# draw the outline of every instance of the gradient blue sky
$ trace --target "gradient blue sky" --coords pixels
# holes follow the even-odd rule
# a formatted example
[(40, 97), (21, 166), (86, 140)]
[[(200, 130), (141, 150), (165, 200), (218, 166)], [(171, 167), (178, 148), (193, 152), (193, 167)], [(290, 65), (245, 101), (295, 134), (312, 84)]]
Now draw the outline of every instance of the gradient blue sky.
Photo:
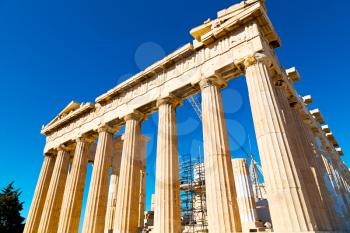
[[(27, 1), (11, 0), (1, 0), (0, 5), (0, 97), (1, 101), (0, 124), (0, 188), (12, 181), (23, 191), (22, 198), (25, 202), (23, 216), (27, 214), (42, 161), (42, 153), (45, 138), (40, 135), (41, 125), (48, 122), (73, 99), (82, 102), (93, 101), (98, 96), (133, 74), (184, 44), (191, 41), (189, 30), (198, 25), (208, 18), (215, 18), (216, 12), (239, 1), (214, 0), (140, 1), (87, 0), (52, 1), (36, 0)], [(302, 81), (296, 85), (300, 94), (312, 94), (315, 102), (312, 107), (319, 107), (342, 147), (345, 153), (345, 161), (349, 164), (350, 146), (347, 142), (350, 130), (348, 119), (350, 94), (349, 90), (350, 16), (348, 12), (350, 2), (345, 0), (336, 2), (309, 0), (267, 0), (268, 14), (282, 40), (282, 48), (277, 50), (281, 62), (286, 68), (296, 66), (302, 76)], [(257, 155), (256, 145), (245, 81), (242, 77), (231, 82), (228, 88), (223, 91), (225, 109), (230, 132), (243, 147), (249, 150), (247, 135), (252, 137), (252, 152)], [(201, 144), (201, 125), (190, 106), (186, 104), (178, 110), (179, 150), (181, 154), (192, 152), (196, 154)], [(156, 140), (157, 115), (153, 114), (143, 126), (143, 133), (152, 138), (147, 150), (148, 174), (147, 207), (151, 206), (149, 198), (154, 189), (154, 176)], [(234, 141), (230, 140), (233, 157), (244, 157), (244, 153)]]

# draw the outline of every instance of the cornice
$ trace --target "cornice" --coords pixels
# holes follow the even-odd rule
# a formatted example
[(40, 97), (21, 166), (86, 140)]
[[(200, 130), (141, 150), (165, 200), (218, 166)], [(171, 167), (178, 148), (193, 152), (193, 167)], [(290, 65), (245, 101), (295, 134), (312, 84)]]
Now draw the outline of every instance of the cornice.
[(65, 116), (62, 118), (51, 124), (49, 124), (42, 129), (41, 132), (43, 135), (47, 135), (48, 134), (53, 130), (76, 118), (80, 116), (88, 111), (95, 108), (95, 105), (92, 103), (86, 103), (83, 105), (78, 109)]

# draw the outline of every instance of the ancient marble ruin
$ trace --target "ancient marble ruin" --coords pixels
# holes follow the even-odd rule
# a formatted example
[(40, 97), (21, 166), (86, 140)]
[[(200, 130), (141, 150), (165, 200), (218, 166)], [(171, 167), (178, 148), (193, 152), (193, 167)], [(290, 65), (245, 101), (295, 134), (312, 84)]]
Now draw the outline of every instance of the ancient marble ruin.
[[(284, 69), (273, 50), (280, 47), (280, 40), (267, 15), (264, 0), (248, 0), (218, 12), (216, 19), (207, 21), (190, 31), (194, 41), (185, 45), (97, 98), (95, 103), (70, 103), (49, 123), (43, 127), (41, 133), (46, 136), (42, 168), (38, 180), (24, 232), (29, 233), (77, 233), (82, 210), (82, 203), (88, 163), (93, 163), (93, 168), (82, 231), (84, 233), (136, 233), (142, 228), (145, 204), (145, 150), (148, 139), (141, 133), (141, 125), (148, 115), (158, 111), (159, 116), (156, 170), (157, 176), (154, 210), (154, 226), (152, 233), (182, 233), (179, 193), (179, 168), (176, 111), (186, 99), (200, 92), (202, 98), (205, 180), (208, 232), (215, 233), (245, 232), (259, 228), (245, 161), (231, 159), (221, 94), (220, 90), (231, 80), (243, 75), (246, 79), (260, 157), (264, 174), (273, 232), (350, 232), (350, 172), (341, 159), (343, 153), (330, 129), (325, 123), (320, 111), (307, 109), (312, 100), (311, 96), (300, 97), (293, 84), (301, 79), (296, 68)], [(125, 133), (117, 138), (112, 136), (125, 124)]]

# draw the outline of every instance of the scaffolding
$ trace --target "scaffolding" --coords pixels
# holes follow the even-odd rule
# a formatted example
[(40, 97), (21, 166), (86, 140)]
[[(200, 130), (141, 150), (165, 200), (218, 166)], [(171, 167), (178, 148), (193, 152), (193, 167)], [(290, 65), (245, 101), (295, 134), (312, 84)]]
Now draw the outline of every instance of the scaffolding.
[(205, 187), (204, 166), (200, 154), (197, 156), (193, 156), (190, 154), (186, 154), (181, 156), (180, 165), (180, 189), (181, 211), (182, 227), (183, 225), (184, 231), (182, 232), (192, 232), (190, 233), (199, 232), (207, 232), (207, 215), (206, 202)]
[(262, 169), (260, 165), (255, 161), (252, 155), (248, 155), (251, 159), (251, 163), (249, 167), (249, 171), (252, 183), (254, 195), (257, 202), (258, 201), (266, 198), (266, 192), (265, 185), (262, 181), (263, 177)]

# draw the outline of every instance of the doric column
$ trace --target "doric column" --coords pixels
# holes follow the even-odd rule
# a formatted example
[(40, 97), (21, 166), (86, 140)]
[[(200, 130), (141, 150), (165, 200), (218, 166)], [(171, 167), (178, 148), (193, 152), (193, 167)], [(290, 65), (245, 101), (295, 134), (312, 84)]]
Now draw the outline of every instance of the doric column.
[(117, 195), (118, 187), (118, 182), (120, 173), (120, 169), (122, 152), (122, 146), (123, 142), (122, 140), (118, 140), (118, 141), (115, 145), (114, 152), (112, 160), (112, 173), (110, 177), (109, 191), (108, 198), (106, 215), (105, 226), (105, 233), (112, 233), (113, 231), (113, 226), (115, 218), (116, 206)]
[(307, 197), (301, 186), (302, 181), (296, 165), (296, 159), (291, 142), (287, 134), (289, 134), (284, 117), (283, 107), (279, 103), (276, 91), (268, 65), (269, 63), (264, 54), (257, 54), (245, 60), (246, 72), (246, 77), (251, 107), (255, 128), (260, 157), (262, 162), (268, 198), (273, 225), (275, 232), (304, 232), (316, 230), (314, 217), (311, 212)]
[(287, 140), (290, 142), (291, 147), (290, 147), (292, 156), (293, 156), (295, 165), (300, 176), (300, 188), (305, 194), (308, 211), (314, 216), (315, 224), (315, 229), (325, 231), (331, 230), (329, 219), (326, 212), (325, 205), (322, 200), (322, 196), (317, 178), (318, 174), (312, 158), (315, 157), (311, 146), (308, 142), (300, 125), (301, 120), (298, 109), (291, 106), (295, 106), (294, 99), (291, 104), (286, 89), (286, 82), (276, 82), (275, 86), (276, 96), (280, 109), (283, 113), (284, 118), (283, 123), (284, 123)]
[(54, 167), (55, 161), (55, 156), (51, 155), (45, 155), (40, 174), (38, 180), (33, 198), (28, 216), (24, 229), (24, 233), (37, 233), (42, 213), (50, 183), (51, 178)]
[(105, 228), (104, 232), (106, 233), (110, 233), (113, 232), (113, 225), (115, 217), (116, 205), (117, 196), (118, 178), (119, 175), (116, 174), (112, 172), (110, 179), (109, 189), (107, 207), (105, 223)]
[(256, 206), (252, 183), (250, 177), (247, 161), (246, 159), (239, 158), (237, 159), (232, 159), (233, 171), (237, 195), (237, 199), (239, 210), (242, 227), (242, 232), (250, 232), (251, 229), (255, 229), (258, 227)]
[(108, 192), (108, 183), (110, 171), (112, 155), (113, 135), (113, 130), (109, 127), (105, 125), (98, 129), (99, 136), (98, 137), (98, 142), (93, 168), (90, 184), (89, 192), (85, 212), (83, 228), (83, 233), (102, 233), (104, 229), (106, 211)]
[(347, 188), (347, 189), (350, 193), (350, 172), (348, 167), (347, 169), (347, 166), (342, 162), (340, 162), (340, 166), (341, 170), (344, 175), (344, 179), (345, 181), (343, 182), (346, 182)]
[(68, 173), (69, 162), (69, 158), (70, 154), (66, 150), (64, 147), (59, 147), (57, 155), (53, 172), (44, 207), (40, 223), (38, 233), (50, 233), (57, 232), (57, 230), (60, 213), (65, 186)]
[[(349, 194), (347, 189), (347, 185), (344, 179), (346, 178), (346, 172), (345, 174), (342, 172), (341, 165), (342, 162), (339, 156), (336, 152), (337, 151), (333, 151), (333, 152), (331, 155), (332, 166), (333, 166), (335, 172), (337, 177), (337, 181), (339, 184), (340, 192), (342, 195), (349, 215), (350, 213), (350, 199)], [(350, 215), (347, 216), (350, 218)]]
[(337, 204), (337, 194), (334, 188), (333, 183), (330, 176), (329, 175), (325, 164), (324, 163), (323, 159), (324, 159), (323, 151), (319, 149), (315, 149), (317, 150), (317, 163), (320, 169), (322, 178), (322, 181), (330, 198), (330, 202), (326, 204), (329, 206), (329, 211), (332, 216), (331, 216), (330, 220), (335, 230), (341, 230), (343, 225), (342, 221), (342, 217), (339, 212), (338, 214), (338, 209), (336, 208)]
[(143, 228), (144, 224), (144, 218), (145, 204), (146, 192), (145, 194), (146, 186), (146, 173), (144, 169), (143, 169), (141, 170), (140, 171), (140, 177), (139, 194), (139, 205), (138, 222), (138, 228), (141, 229)]
[(208, 222), (208, 227), (210, 232), (240, 232), (241, 226), (234, 182), (229, 144), (221, 93), (220, 92), (220, 79), (215, 77), (211, 78), (207, 78), (201, 81), (200, 85), (202, 92), (203, 131), (204, 149), (204, 156), (207, 206)]
[(149, 140), (149, 138), (145, 136), (142, 136), (140, 147), (140, 151), (139, 151), (141, 158), (140, 156), (141, 164), (141, 169), (139, 175), (140, 175), (139, 194), (139, 212), (138, 229), (142, 229), (144, 225), (144, 216), (146, 197), (146, 145)]
[(342, 181), (343, 177), (342, 173), (340, 172), (337, 164), (338, 164), (339, 159), (338, 154), (333, 151), (332, 149), (328, 148), (329, 149), (327, 159), (325, 159), (325, 162), (327, 162), (332, 176), (333, 177), (335, 192), (338, 198), (337, 203), (337, 212), (338, 210), (343, 221), (342, 226), (344, 230), (350, 230), (350, 201), (348, 198), (349, 193), (347, 193), (347, 192)]
[(317, 162), (317, 154), (316, 149), (314, 143), (314, 139), (307, 128), (301, 117), (299, 109), (292, 103), (290, 108), (291, 116), (289, 122), (290, 127), (294, 128), (294, 137), (297, 141), (296, 144), (301, 148), (300, 153), (300, 159), (296, 160), (300, 163), (304, 162), (304, 165), (299, 165), (301, 168), (304, 181), (309, 198), (309, 199), (319, 230), (326, 231), (335, 230), (333, 215), (331, 212), (329, 204), (330, 204), (331, 200), (329, 196), (322, 177), (320, 168)]
[(156, 197), (155, 208), (155, 233), (181, 233), (181, 221), (180, 198), (179, 166), (178, 155), (177, 129), (176, 128), (176, 107), (181, 103), (179, 99), (170, 97), (156, 101), (159, 109), (159, 116), (157, 150), (156, 173), (156, 182), (155, 193)]
[(118, 188), (116, 209), (116, 213), (114, 225), (114, 231), (118, 233), (132, 233), (137, 232), (139, 205), (139, 193), (138, 193), (140, 181), (139, 172), (141, 168), (140, 154), (139, 152), (141, 132), (141, 121), (143, 118), (142, 114), (136, 112), (126, 116), (125, 119), (126, 122), (123, 148), (120, 174)]
[(82, 137), (76, 140), (76, 146), (72, 164), (70, 170), (63, 198), (63, 201), (60, 218), (58, 229), (58, 233), (77, 233), (79, 229), (80, 218), (81, 214), (82, 204), (83, 199), (85, 182), (86, 178), (86, 174), (88, 163), (88, 152), (90, 143), (87, 139)]
[(313, 152), (313, 156), (309, 156), (308, 159), (311, 160), (310, 162), (315, 169), (316, 172), (314, 174), (318, 184), (320, 188), (320, 192), (322, 196), (322, 201), (325, 207), (327, 208), (328, 218), (333, 230), (340, 230), (341, 228), (340, 220), (336, 212), (335, 205), (336, 202), (333, 195), (335, 194), (332, 184), (330, 180), (325, 166), (322, 160), (323, 154), (322, 150), (318, 144), (317, 140), (312, 131), (308, 128), (306, 124), (300, 121), (301, 132), (301, 136), (306, 136), (305, 142), (307, 145), (311, 145)]
[(328, 191), (331, 195), (333, 202), (333, 207), (337, 217), (337, 221), (336, 223), (338, 228), (336, 229), (341, 230), (347, 229), (346, 228), (346, 222), (347, 220), (345, 211), (344, 213), (345, 208), (345, 204), (340, 194), (339, 193), (338, 185), (334, 176), (333, 169), (331, 168), (331, 164), (329, 160), (329, 157), (327, 153), (322, 146), (319, 146), (318, 151), (320, 155), (319, 163), (324, 169), (323, 179), (326, 185)]

